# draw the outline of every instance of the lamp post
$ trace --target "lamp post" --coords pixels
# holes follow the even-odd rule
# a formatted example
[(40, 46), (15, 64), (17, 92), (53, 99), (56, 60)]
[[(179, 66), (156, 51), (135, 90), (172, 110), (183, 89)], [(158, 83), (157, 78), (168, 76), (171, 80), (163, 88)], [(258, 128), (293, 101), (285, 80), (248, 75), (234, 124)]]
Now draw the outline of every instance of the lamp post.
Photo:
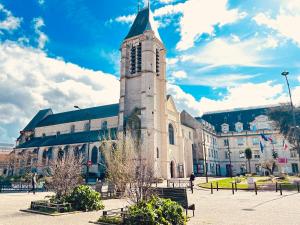
[[(89, 165), (90, 167), (89, 163), (90, 159), (89, 161), (90, 151), (90, 140), (89, 138), (87, 143), (88, 145), (87, 159), (86, 166), (87, 170), (86, 171), (86, 184), (88, 183), (89, 171)], [(90, 133), (91, 127), (91, 121), (90, 117), (88, 117), (89, 131)], [(74, 108), (79, 109), (77, 110), (82, 110), (79, 106), (75, 105)], [(90, 138), (90, 135), (89, 136)]]
[(203, 131), (202, 132), (202, 137), (203, 143), (202, 141), (203, 146), (204, 160), (205, 175), (206, 179), (206, 183), (208, 183), (208, 175), (207, 170), (208, 168), (207, 163), (206, 148), (206, 144), (205, 135)]
[[(293, 118), (293, 129), (294, 137), (296, 141), (297, 145), (297, 149), (299, 158), (299, 166), (300, 164), (300, 155), (299, 140), (297, 140), (298, 137), (296, 131), (297, 133), (299, 128), (296, 125), (296, 119), (294, 105), (292, 100), (292, 96), (289, 83), (288, 78), (289, 72), (287, 71), (285, 71), (280, 74), (285, 77), (289, 93), (290, 101), (291, 110)], [(299, 167), (298, 170), (299, 172)]]

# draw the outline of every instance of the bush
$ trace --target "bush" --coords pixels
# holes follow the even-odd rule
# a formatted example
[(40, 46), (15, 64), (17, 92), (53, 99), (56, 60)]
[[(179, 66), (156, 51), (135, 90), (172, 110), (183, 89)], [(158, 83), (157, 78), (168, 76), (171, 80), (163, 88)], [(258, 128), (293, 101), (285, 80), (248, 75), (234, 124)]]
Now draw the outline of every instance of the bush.
[(153, 197), (148, 201), (143, 201), (133, 206), (129, 207), (128, 214), (127, 224), (132, 225), (182, 225), (186, 224), (186, 218), (184, 215), (184, 209), (177, 203), (168, 199), (156, 198), (158, 197)]
[(122, 224), (122, 220), (121, 217), (117, 216), (112, 216), (114, 217), (102, 217), (97, 221), (100, 222), (111, 224), (115, 224), (113, 225), (117, 224), (120, 225), (118, 224)]
[(88, 211), (99, 210), (104, 209), (104, 205), (102, 203), (100, 194), (89, 187), (84, 185), (82, 185), (75, 187), (75, 188), (71, 193), (70, 195), (66, 196), (65, 201), (71, 203), (74, 210)]

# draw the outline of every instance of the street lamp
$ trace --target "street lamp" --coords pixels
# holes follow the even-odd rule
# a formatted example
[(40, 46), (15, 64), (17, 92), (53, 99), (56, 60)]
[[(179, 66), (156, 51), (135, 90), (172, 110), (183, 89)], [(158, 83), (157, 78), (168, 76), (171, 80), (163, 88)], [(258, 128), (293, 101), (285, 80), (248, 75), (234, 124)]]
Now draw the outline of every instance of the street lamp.
[(293, 118), (293, 130), (295, 141), (296, 139), (298, 153), (299, 157), (299, 166), (300, 164), (300, 155), (299, 140), (297, 142), (297, 136), (296, 132), (298, 128), (296, 125), (296, 119), (294, 107), (292, 99), (292, 96), (289, 83), (288, 78), (289, 72), (287, 71), (285, 71), (280, 74), (285, 77), (289, 93), (290, 100), (290, 104)]
[(289, 73), (288, 71), (285, 71), (280, 74), (285, 77), (289, 93), (290, 101), (291, 108), (293, 119), (294, 130), (295, 128), (296, 130), (296, 119), (294, 110), (294, 106), (293, 104), (291, 92), (289, 83), (288, 78), (289, 77), (287, 77)]
[(208, 183), (208, 175), (207, 171), (208, 167), (207, 162), (206, 147), (206, 143), (204, 131), (202, 131), (202, 141), (203, 139), (202, 143), (203, 147), (202, 150), (203, 148), (204, 158), (204, 165), (205, 171), (206, 183)]
[[(88, 183), (89, 171), (89, 165), (90, 167), (89, 163), (90, 159), (89, 161), (90, 149), (90, 140), (89, 138), (87, 143), (88, 145), (87, 160), (86, 165), (87, 169), (86, 174), (86, 184)], [(90, 117), (88, 117), (89, 131), (90, 133), (91, 125), (91, 121)], [(79, 106), (75, 105), (74, 108), (79, 109), (77, 110), (82, 110)], [(88, 112), (87, 115), (89, 115)], [(89, 136), (90, 138), (90, 135)]]

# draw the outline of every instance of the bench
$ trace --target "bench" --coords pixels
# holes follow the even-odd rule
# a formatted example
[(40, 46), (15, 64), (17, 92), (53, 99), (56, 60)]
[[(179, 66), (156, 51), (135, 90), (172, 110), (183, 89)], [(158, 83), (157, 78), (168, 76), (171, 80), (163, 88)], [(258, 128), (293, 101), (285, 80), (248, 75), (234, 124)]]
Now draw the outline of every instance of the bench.
[(156, 195), (161, 198), (169, 199), (176, 202), (182, 206), (186, 211), (186, 215), (188, 214), (188, 210), (192, 210), (193, 211), (193, 215), (194, 217), (195, 205), (195, 204), (188, 205), (187, 191), (185, 188), (151, 188), (150, 191), (155, 195)]
[(171, 187), (176, 188), (174, 187), (185, 188), (191, 188), (191, 181), (186, 179), (168, 179), (167, 182), (167, 187)]
[(69, 210), (71, 208), (71, 204), (69, 203), (61, 203), (63, 204), (52, 203), (46, 200), (41, 200), (39, 201), (32, 201), (30, 207), (30, 209), (34, 210), (38, 210), (43, 209), (54, 211), (61, 213), (66, 211), (66, 206)]

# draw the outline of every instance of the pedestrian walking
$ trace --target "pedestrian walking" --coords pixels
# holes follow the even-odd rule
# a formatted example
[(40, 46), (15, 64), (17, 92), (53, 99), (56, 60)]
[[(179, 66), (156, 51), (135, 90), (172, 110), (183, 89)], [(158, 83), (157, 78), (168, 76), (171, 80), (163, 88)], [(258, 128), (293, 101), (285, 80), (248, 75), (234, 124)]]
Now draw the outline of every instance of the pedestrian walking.
[(193, 189), (195, 177), (194, 173), (192, 172), (190, 176), (190, 184), (192, 193), (193, 193)]
[(37, 177), (36, 173), (33, 173), (31, 180), (32, 188), (29, 192), (31, 192), (32, 190), (33, 194), (35, 194), (37, 182), (36, 177)]

